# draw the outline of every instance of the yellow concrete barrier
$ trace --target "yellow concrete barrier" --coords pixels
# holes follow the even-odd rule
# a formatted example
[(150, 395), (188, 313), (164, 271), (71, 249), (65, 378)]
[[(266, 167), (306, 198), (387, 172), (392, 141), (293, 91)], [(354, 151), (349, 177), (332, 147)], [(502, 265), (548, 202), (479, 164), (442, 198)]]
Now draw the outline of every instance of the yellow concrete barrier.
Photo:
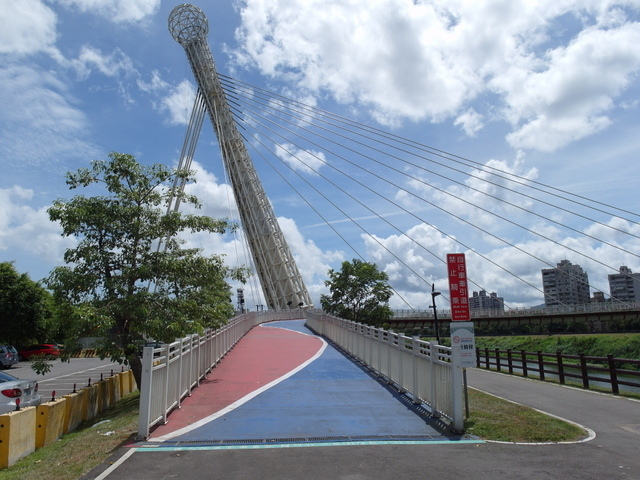
[(63, 429), (65, 434), (74, 431), (80, 424), (83, 421), (86, 409), (86, 401), (88, 394), (85, 390), (80, 390), (78, 392), (63, 396), (67, 401), (66, 403), (64, 425)]
[(65, 416), (67, 399), (63, 397), (57, 400), (41, 404), (36, 409), (36, 448), (41, 448), (54, 442), (60, 438), (64, 432)]
[(120, 383), (118, 375), (114, 375), (107, 378), (108, 385), (109, 405), (112, 406), (116, 404), (121, 398), (120, 391)]
[(98, 413), (105, 411), (110, 405), (110, 398), (108, 390), (108, 382), (104, 379), (96, 383), (98, 390)]
[(0, 468), (5, 468), (14, 464), (19, 460), (34, 452), (36, 447), (36, 407), (28, 407), (18, 411), (0, 415)]
[(136, 383), (133, 375), (131, 370), (127, 370), (127, 371), (120, 373), (121, 385), (121, 395), (124, 396), (136, 390)]
[(100, 393), (100, 386), (98, 382), (88, 387), (83, 388), (81, 390), (86, 392), (87, 397), (86, 398), (85, 410), (83, 420), (89, 420), (95, 417), (100, 411), (101, 401), (99, 393)]

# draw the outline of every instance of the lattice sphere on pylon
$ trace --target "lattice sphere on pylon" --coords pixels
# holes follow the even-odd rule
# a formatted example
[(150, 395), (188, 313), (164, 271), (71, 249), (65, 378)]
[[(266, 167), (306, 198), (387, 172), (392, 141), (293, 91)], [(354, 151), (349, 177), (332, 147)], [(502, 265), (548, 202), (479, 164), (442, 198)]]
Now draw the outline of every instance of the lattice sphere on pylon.
[(208, 21), (206, 16), (202, 10), (194, 5), (186, 4), (182, 4), (175, 7), (169, 16), (168, 25), (169, 23), (169, 30), (173, 38), (179, 43), (184, 46), (191, 44), (206, 37), (208, 33)]

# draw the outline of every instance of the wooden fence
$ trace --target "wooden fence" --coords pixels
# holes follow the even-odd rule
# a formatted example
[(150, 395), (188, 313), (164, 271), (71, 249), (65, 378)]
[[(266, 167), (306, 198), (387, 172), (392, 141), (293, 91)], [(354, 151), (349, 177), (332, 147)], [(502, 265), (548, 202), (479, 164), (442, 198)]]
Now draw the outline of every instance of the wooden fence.
[[(490, 369), (511, 374), (520, 374), (527, 378), (533, 376), (542, 380), (549, 380), (551, 376), (562, 384), (577, 383), (588, 389), (592, 387), (592, 383), (599, 383), (609, 385), (612, 393), (619, 395), (621, 386), (640, 392), (640, 371), (619, 368), (623, 365), (640, 365), (640, 360), (615, 358), (611, 354), (604, 357), (586, 356), (585, 354), (569, 355), (558, 352), (554, 354), (539, 352), (516, 351), (484, 348), (476, 350), (476, 362), (478, 368)], [(570, 379), (577, 379), (572, 383)]]

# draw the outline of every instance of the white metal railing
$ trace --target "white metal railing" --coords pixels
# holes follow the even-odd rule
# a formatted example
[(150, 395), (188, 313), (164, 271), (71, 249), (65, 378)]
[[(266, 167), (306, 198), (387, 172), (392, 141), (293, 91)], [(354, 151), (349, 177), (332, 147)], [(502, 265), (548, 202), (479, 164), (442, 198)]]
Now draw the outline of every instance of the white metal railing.
[(451, 422), (451, 428), (456, 432), (462, 432), (464, 428), (464, 402), (463, 373), (460, 348), (451, 348), (367, 325), (341, 319), (315, 311), (306, 311), (307, 326), (318, 334), (323, 336), (365, 364), (376, 373), (396, 385), (399, 391), (410, 393), (415, 403), (427, 404), (434, 415), (447, 417)]
[(202, 335), (193, 334), (156, 348), (147, 346), (143, 350), (138, 431), (138, 440), (148, 439), (150, 428), (159, 423), (166, 423), (168, 414), (174, 409), (179, 407), (181, 402), (200, 382), (239, 340), (253, 327), (269, 321), (302, 318), (299, 309), (281, 310), (271, 310), (264, 312), (249, 312), (232, 319), (225, 325), (216, 330), (207, 330)]

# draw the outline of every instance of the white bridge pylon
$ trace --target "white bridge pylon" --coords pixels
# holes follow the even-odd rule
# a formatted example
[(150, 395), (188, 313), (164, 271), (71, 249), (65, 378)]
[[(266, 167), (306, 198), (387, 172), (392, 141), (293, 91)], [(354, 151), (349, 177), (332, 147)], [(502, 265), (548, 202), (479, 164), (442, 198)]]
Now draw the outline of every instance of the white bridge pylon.
[(225, 167), (229, 176), (242, 223), (267, 304), (271, 308), (282, 309), (311, 305), (310, 297), (263, 188), (243, 140), (237, 128), (216, 70), (211, 51), (207, 42), (208, 20), (200, 8), (187, 4), (181, 4), (174, 8), (169, 17), (169, 30), (172, 36), (185, 50), (199, 88), (198, 94), (204, 98), (205, 105), (218, 139)]

